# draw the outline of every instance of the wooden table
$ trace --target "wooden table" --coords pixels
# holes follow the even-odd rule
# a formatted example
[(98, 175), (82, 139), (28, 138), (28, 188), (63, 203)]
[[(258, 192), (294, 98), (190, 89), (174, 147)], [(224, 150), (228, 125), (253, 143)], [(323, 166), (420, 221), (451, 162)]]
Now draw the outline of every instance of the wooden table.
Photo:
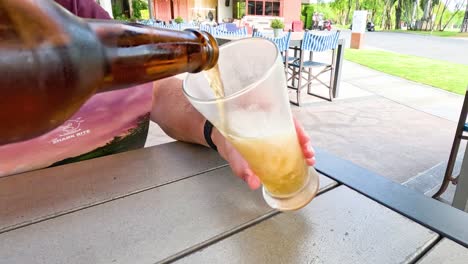
[[(454, 261), (465, 261), (467, 249), (463, 246), (443, 237), (426, 223), (417, 223), (394, 210), (372, 200), (373, 192), (365, 193), (359, 187), (354, 190), (323, 175), (320, 176), (320, 194), (308, 206), (296, 212), (280, 213), (269, 208), (264, 202), (260, 191), (250, 191), (244, 182), (233, 176), (229, 167), (215, 152), (203, 147), (174, 142), (162, 145), (52, 168), (0, 178), (0, 263), (164, 263), (176, 261), (180, 263), (412, 263), (421, 258), (430, 260), (449, 249), (458, 254), (453, 257)], [(350, 173), (357, 172), (349, 164), (318, 149), (318, 170), (328, 175), (341, 167)], [(468, 221), (457, 213), (462, 212), (449, 206), (444, 215), (455, 221)], [(452, 237), (468, 245), (468, 239), (463, 232), (467, 226)], [(361, 181), (369, 181), (372, 177), (363, 172)], [(393, 188), (387, 191), (398, 195), (398, 190)], [(430, 210), (424, 215), (430, 217), (434, 211)], [(348, 174), (349, 180), (355, 176)]]
[[(346, 45), (346, 42), (344, 38), (340, 38), (338, 41), (338, 46), (335, 53), (335, 64), (333, 76), (333, 83), (334, 87), (333, 92), (333, 99), (339, 96), (341, 77), (342, 67), (344, 55), (344, 49)], [(290, 47), (300, 47), (301, 45), (304, 34), (304, 32), (291, 32)], [(232, 36), (219, 36), (215, 38), (217, 39), (219, 45), (222, 45), (231, 41), (241, 39), (246, 37)]]

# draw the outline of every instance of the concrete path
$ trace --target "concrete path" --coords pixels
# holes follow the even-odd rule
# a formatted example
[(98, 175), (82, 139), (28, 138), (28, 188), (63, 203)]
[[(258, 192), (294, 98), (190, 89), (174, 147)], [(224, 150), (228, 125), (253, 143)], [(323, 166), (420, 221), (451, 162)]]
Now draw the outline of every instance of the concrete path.
[[(457, 38), (441, 37), (426, 35), (421, 35), (409, 33), (389, 32), (365, 32), (364, 48), (380, 49), (394, 52), (404, 54), (446, 61), (456, 63), (468, 65), (468, 38)], [(350, 38), (350, 30), (343, 30), (341, 35), (349, 40)]]
[(456, 122), (458, 121), (459, 116), (464, 97), (460, 95), (449, 92), (426, 85), (421, 84), (373, 70), (355, 63), (345, 61), (342, 79), (343, 83), (351, 84), (364, 90), (404, 105), (429, 114)]

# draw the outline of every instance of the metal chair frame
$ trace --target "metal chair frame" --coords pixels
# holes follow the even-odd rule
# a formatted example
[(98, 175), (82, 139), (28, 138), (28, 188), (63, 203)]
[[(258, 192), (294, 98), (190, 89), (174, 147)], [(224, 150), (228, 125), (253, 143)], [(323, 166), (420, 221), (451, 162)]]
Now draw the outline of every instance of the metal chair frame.
[[(333, 95), (334, 79), (336, 59), (336, 49), (338, 45), (338, 40), (340, 31), (335, 32), (326, 36), (318, 35), (306, 31), (300, 48), (294, 47), (294, 55), (297, 59), (293, 63), (289, 64), (289, 70), (291, 74), (287, 81), (291, 81), (291, 85), (287, 87), (294, 90), (297, 92), (296, 101), (289, 101), (293, 104), (299, 106), (301, 105), (301, 90), (307, 86), (307, 94), (330, 101), (333, 101)], [(328, 50), (332, 50), (331, 64), (322, 63), (313, 61), (313, 53), (326, 51)], [(328, 98), (312, 92), (311, 83), (315, 80), (329, 89), (329, 96)], [(331, 70), (330, 79), (328, 84), (319, 79), (319, 76)], [(312, 69), (318, 67), (324, 67), (319, 73), (312, 75)], [(304, 56), (306, 51), (310, 51), (310, 60), (304, 62)], [(303, 77), (303, 73), (307, 73), (307, 77)], [(299, 57), (296, 56), (299, 51)], [(306, 63), (311, 65), (303, 65)], [(306, 82), (304, 85), (302, 81)]]
[(453, 170), (456, 160), (461, 141), (462, 140), (468, 140), (468, 135), (464, 135), (465, 130), (465, 126), (466, 120), (468, 113), (468, 87), (467, 89), (467, 93), (465, 93), (465, 96), (458, 123), (455, 134), (451, 150), (449, 157), (447, 166), (441, 186), (437, 192), (431, 197), (437, 199), (445, 192), (448, 187), (449, 183), (456, 185), (458, 182), (458, 176), (456, 177), (453, 176)]

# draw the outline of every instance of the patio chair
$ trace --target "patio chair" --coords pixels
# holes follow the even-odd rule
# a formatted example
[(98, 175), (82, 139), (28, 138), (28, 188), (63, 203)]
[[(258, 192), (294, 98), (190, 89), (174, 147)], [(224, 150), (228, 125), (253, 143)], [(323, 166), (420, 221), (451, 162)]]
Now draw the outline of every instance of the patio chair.
[(157, 24), (159, 25), (155, 25), (155, 27), (164, 28), (174, 30), (181, 30), (181, 24)]
[(433, 198), (438, 199), (446, 190), (450, 182), (455, 185), (458, 183), (458, 176), (455, 177), (452, 175), (454, 166), (457, 156), (460, 145), (462, 139), (464, 140), (468, 140), (468, 132), (468, 123), (466, 123), (466, 120), (468, 112), (468, 87), (465, 95), (464, 102), (461, 111), (457, 127), (455, 133), (453, 142), (447, 166), (441, 186), (437, 192), (433, 196)]
[[(297, 95), (296, 102), (291, 101), (291, 103), (299, 106), (301, 103), (301, 90), (307, 86), (307, 94), (315, 96), (329, 101), (333, 100), (334, 77), (335, 59), (335, 51), (338, 45), (339, 31), (324, 35), (322, 34), (318, 35), (306, 30), (303, 38), (299, 52), (300, 56), (288, 65), (292, 76), (287, 80), (292, 82), (292, 85), (287, 87), (296, 91)], [(329, 89), (329, 96), (328, 98), (312, 92), (311, 85), (314, 80), (320, 83)], [(324, 52), (330, 50), (332, 51), (331, 63), (326, 63), (313, 60), (314, 52)], [(321, 75), (330, 71), (330, 76), (329, 83), (324, 82), (318, 78)], [(312, 68), (321, 68), (320, 72), (314, 75), (312, 73)], [(310, 51), (310, 59), (305, 61), (305, 52)], [(297, 79), (297, 86), (294, 84)], [(306, 73), (306, 78), (302, 75)], [(305, 80), (305, 85), (303, 82)]]
[(191, 21), (189, 22), (184, 22), (180, 24), (180, 29), (182, 30), (194, 28), (198, 28), (198, 26), (195, 22)]
[(213, 31), (213, 27), (211, 25), (205, 24), (200, 24), (199, 29), (200, 31), (204, 31), (210, 33), (211, 35)]
[(212, 30), (211, 34), (216, 37), (220, 37), (225, 36), (230, 37), (228, 36), (239, 37), (245, 37), (248, 35), (248, 31), (246, 27), (243, 27), (238, 29), (234, 31), (227, 31), (221, 30), (216, 27)]
[(285, 68), (285, 73), (287, 78), (287, 71), (289, 62), (295, 59), (296, 58), (290, 57), (288, 55), (289, 46), (291, 35), (291, 30), (290, 30), (279, 37), (274, 37), (268, 36), (261, 32), (256, 29), (254, 29), (252, 36), (253, 37), (257, 37), (267, 39), (275, 43), (278, 49), (281, 54)]
[(156, 27), (164, 24), (161, 22), (159, 22), (153, 19), (149, 19), (147, 20), (141, 20), (136, 23), (142, 24), (148, 26)]

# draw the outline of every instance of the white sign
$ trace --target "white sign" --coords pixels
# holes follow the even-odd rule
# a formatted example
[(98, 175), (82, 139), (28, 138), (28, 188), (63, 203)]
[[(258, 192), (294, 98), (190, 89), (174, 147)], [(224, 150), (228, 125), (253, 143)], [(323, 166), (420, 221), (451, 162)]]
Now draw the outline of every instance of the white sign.
[(366, 28), (367, 20), (367, 11), (363, 10), (359, 10), (361, 11), (354, 11), (352, 25), (352, 32), (355, 33), (364, 33)]

